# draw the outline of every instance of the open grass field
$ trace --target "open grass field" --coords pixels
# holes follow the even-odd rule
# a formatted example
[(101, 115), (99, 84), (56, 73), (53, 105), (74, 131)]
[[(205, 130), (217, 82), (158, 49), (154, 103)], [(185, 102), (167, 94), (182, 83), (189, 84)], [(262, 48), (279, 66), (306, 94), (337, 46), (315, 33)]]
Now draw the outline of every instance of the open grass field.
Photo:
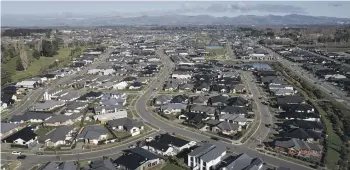
[[(68, 65), (71, 61), (69, 57), (72, 48), (66, 48), (61, 48), (58, 52), (58, 54), (53, 57), (42, 57), (41, 56), (39, 60), (36, 60), (31, 57), (32, 52), (29, 48), (28, 53), (28, 58), (31, 62), (27, 70), (23, 71), (16, 71), (16, 58), (12, 58), (7, 64), (3, 65), (2, 66), (6, 68), (11, 72), (13, 73), (12, 80), (13, 82), (17, 82), (24, 79), (35, 76), (39, 75), (41, 69), (48, 70), (49, 66), (52, 65), (57, 59), (59, 62), (58, 67), (62, 67)], [(86, 47), (82, 47), (82, 51), (83, 51), (87, 48)]]

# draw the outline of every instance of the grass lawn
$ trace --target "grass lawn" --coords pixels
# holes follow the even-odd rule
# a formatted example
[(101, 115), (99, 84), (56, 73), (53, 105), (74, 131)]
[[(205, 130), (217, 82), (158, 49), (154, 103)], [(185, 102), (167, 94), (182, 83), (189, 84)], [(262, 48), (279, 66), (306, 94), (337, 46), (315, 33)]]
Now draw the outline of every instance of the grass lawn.
[(39, 129), (34, 132), (39, 136), (42, 136), (47, 134), (49, 132), (55, 129), (55, 127), (40, 127)]
[(115, 132), (116, 137), (121, 138), (123, 138), (127, 136), (130, 136), (130, 133), (126, 132)]
[[(39, 60), (34, 59), (30, 59), (33, 58), (31, 56), (32, 50), (28, 50), (28, 59), (32, 60), (32, 61), (26, 71), (16, 71), (16, 58), (11, 59), (4, 67), (5, 67), (10, 71), (14, 73), (12, 77), (12, 81), (15, 82), (31, 77), (36, 76), (40, 74), (40, 70), (41, 68), (48, 69), (49, 66), (55, 62), (55, 60), (59, 60), (59, 62), (58, 67), (62, 67), (65, 66), (71, 62), (69, 58), (70, 53), (72, 48), (62, 48), (58, 51), (58, 55), (56, 55), (53, 57), (42, 57), (41, 56)], [(86, 47), (82, 47), (82, 51), (83, 51), (87, 48)]]
[(165, 166), (160, 170), (182, 170), (184, 169), (174, 164), (168, 163), (167, 162), (166, 166)]

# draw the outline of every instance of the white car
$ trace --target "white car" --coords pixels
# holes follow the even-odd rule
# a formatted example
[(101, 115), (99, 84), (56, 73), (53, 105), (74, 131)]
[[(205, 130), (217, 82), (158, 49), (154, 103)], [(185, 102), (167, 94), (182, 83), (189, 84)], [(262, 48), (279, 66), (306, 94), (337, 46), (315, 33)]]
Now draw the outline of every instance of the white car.
[(144, 140), (147, 142), (151, 142), (153, 139), (153, 137), (149, 137)]
[(13, 151), (12, 154), (15, 155), (21, 155), (21, 152), (15, 151)]

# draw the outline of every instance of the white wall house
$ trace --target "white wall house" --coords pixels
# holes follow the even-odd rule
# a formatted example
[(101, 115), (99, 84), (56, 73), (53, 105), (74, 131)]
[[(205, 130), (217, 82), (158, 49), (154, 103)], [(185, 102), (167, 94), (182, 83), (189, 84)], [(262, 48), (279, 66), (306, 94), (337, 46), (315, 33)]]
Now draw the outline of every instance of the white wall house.
[(226, 155), (226, 148), (207, 143), (197, 148), (190, 153), (188, 155), (188, 166), (193, 170), (209, 170), (214, 166), (220, 163), (225, 155)]
[(114, 90), (115, 89), (121, 90), (127, 88), (128, 84), (129, 83), (122, 81), (124, 82), (120, 82), (114, 85), (113, 86)]

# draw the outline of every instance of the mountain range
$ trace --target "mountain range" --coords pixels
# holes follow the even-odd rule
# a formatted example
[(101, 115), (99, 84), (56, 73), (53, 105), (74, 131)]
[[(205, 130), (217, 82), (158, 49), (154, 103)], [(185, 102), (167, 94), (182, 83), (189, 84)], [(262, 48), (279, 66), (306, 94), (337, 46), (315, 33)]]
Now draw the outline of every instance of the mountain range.
[(21, 15), (6, 15), (2, 16), (1, 23), (2, 27), (41, 27), (64, 26), (79, 27), (102, 26), (108, 26), (131, 25), (139, 26), (144, 25), (184, 25), (182, 26), (191, 25), (263, 25), (325, 25), (346, 24), (350, 24), (350, 18), (341, 18), (317, 16), (312, 16), (292, 14), (290, 15), (281, 16), (273, 15), (260, 16), (252, 15), (242, 15), (234, 17), (216, 17), (208, 15), (198, 15), (194, 16), (182, 15), (174, 15), (152, 16), (147, 15), (141, 16), (126, 17), (122, 16), (115, 16), (111, 15), (107, 16), (99, 15), (69, 15), (47, 16)]

